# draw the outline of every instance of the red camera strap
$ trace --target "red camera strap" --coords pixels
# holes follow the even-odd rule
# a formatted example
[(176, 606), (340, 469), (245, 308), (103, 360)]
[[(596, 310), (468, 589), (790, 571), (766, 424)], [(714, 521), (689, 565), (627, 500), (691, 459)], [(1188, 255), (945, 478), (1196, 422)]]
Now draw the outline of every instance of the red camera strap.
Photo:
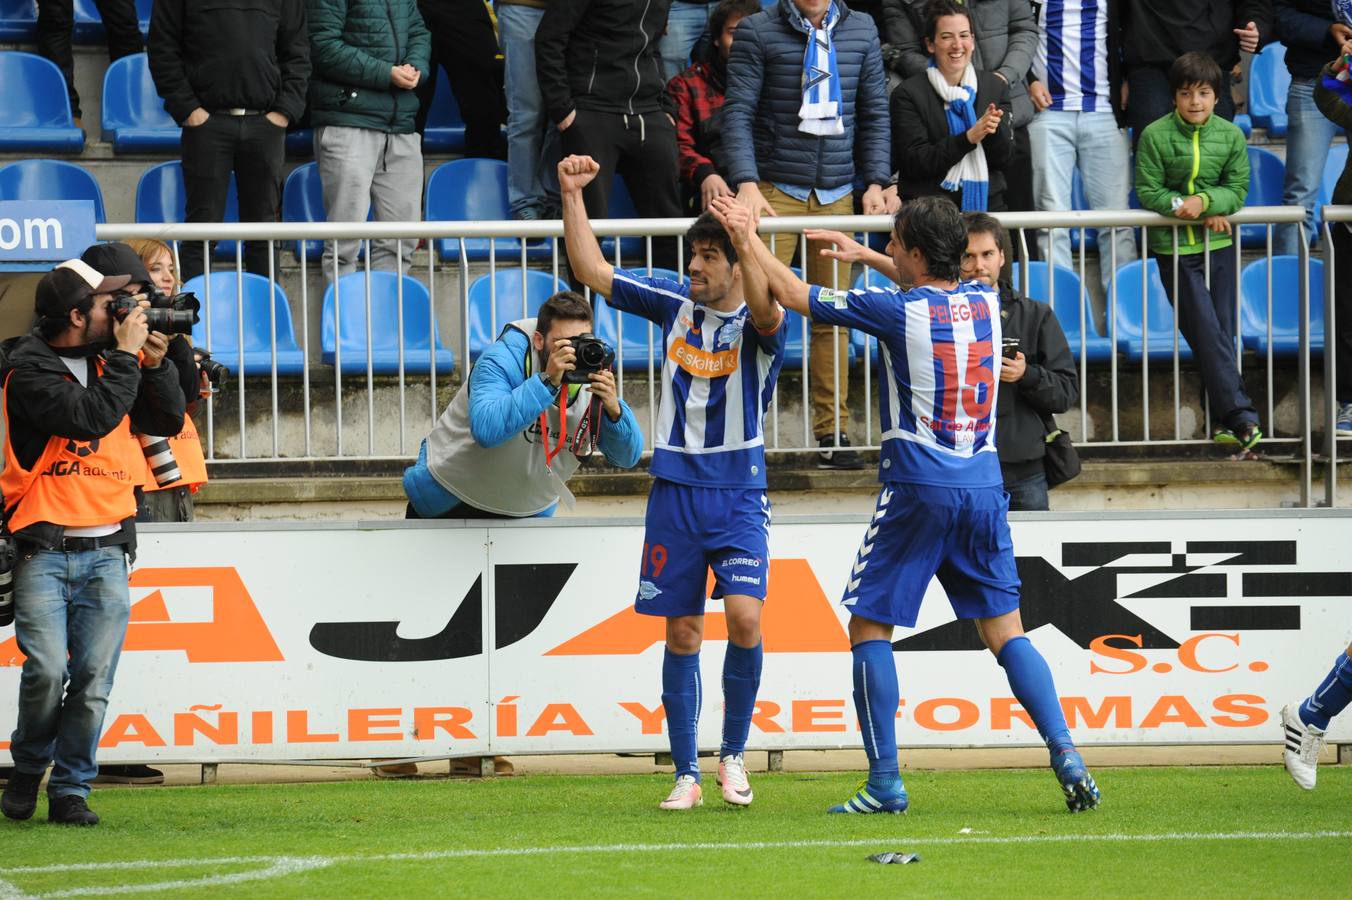
[(559, 408), (561, 431), (557, 444), (551, 450), (549, 428), (547, 417), (547, 412), (540, 412), (540, 429), (544, 446), (546, 466), (550, 467), (553, 460), (562, 450), (567, 440), (568, 427), (567, 418), (567, 391), (566, 386), (561, 386), (559, 392)]

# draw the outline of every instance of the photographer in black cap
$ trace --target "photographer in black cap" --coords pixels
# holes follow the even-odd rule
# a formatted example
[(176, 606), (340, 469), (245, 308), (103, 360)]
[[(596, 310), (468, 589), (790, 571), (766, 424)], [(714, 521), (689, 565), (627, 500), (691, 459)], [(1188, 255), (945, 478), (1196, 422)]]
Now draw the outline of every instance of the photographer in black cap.
[(9, 745), (15, 768), (0, 799), (0, 809), (9, 819), (29, 819), (36, 809), (38, 789), (49, 763), (54, 765), (47, 788), (50, 822), (94, 826), (100, 819), (86, 805), (104, 715), (129, 616), (128, 559), (135, 549), (133, 461), (141, 457), (130, 427), (156, 435), (179, 428), (186, 409), (174, 364), (166, 359), (167, 337), (149, 332), (143, 307), (134, 304), (114, 316), (113, 295), (131, 280), (126, 274), (107, 277), (80, 260), (69, 260), (43, 277), (36, 291), (37, 327), (30, 334), (4, 342), (6, 361), (0, 375), (4, 390), (4, 467), (0, 479), (6, 529), (19, 551), (14, 568), (14, 626), (25, 660), (19, 688), (17, 724)]

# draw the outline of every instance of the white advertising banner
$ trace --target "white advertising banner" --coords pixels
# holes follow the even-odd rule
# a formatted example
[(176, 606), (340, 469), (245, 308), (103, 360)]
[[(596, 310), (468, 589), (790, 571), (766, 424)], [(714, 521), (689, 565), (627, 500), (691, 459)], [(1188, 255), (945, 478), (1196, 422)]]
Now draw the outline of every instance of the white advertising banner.
[[(660, 682), (664, 622), (632, 611), (642, 545), (642, 523), (626, 520), (557, 520), (461, 527), (447, 523), (310, 526), (189, 526), (146, 530), (131, 582), (132, 618), (105, 725), (100, 760), (182, 762), (273, 761), (667, 749)], [(1014, 518), (1025, 628), (1051, 665), (1072, 732), (1079, 744), (1270, 743), (1280, 740), (1275, 716), (1283, 704), (1306, 696), (1352, 638), (1352, 514), (1324, 511)], [(770, 591), (763, 616), (764, 674), (749, 744), (751, 749), (816, 749), (861, 746), (852, 700), (846, 612), (837, 604), (864, 527), (863, 519), (777, 520), (771, 531)], [(899, 743), (903, 746), (1005, 746), (1038, 744), (1036, 733), (970, 622), (956, 621), (940, 587), (932, 582), (917, 625), (894, 636), (900, 682)], [(717, 748), (721, 725), (721, 668), (727, 632), (718, 601), (706, 612), (700, 747)], [(0, 737), (13, 728), (22, 658), (10, 628), (0, 629)], [(1334, 722), (1329, 740), (1352, 742), (1352, 714)]]

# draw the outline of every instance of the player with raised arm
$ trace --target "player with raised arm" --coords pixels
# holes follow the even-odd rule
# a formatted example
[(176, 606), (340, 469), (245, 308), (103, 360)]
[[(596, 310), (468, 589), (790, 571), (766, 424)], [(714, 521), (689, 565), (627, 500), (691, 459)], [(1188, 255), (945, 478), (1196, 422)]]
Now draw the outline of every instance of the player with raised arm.
[(666, 643), (662, 673), (662, 696), (677, 779), (662, 809), (688, 809), (702, 804), (696, 733), (702, 696), (699, 664), (708, 571), (715, 573), (714, 598), (723, 597), (729, 639), (723, 667), (724, 719), (718, 778), (726, 802), (744, 807), (753, 801), (743, 757), (762, 669), (760, 617), (769, 577), (768, 530), (771, 512), (766, 490), (763, 420), (783, 361), (786, 339), (782, 310), (769, 298), (760, 268), (743, 269), (722, 224), (706, 213), (687, 231), (689, 285), (617, 269), (604, 259), (587, 218), (581, 191), (600, 171), (595, 159), (569, 155), (558, 166), (567, 253), (575, 275), (613, 307), (648, 319), (662, 328), (661, 396), (651, 469), (654, 480), (649, 496), (636, 611), (666, 618)]
[(824, 254), (848, 261), (867, 261), (908, 290), (837, 291), (805, 284), (771, 255), (738, 215), (727, 220), (746, 273), (759, 264), (771, 293), (784, 307), (809, 315), (816, 322), (859, 329), (879, 338), (884, 374), (880, 380), (881, 490), (873, 517), (852, 568), (842, 603), (849, 608), (855, 704), (869, 761), (869, 779), (851, 799), (829, 811), (839, 813), (903, 813), (909, 801), (899, 772), (895, 731), (899, 692), (892, 642), (894, 627), (914, 627), (926, 587), (936, 574), (958, 618), (973, 618), (983, 641), (1006, 672), (1013, 693), (1028, 713), (1051, 752), (1051, 764), (1072, 813), (1098, 806), (1101, 795), (1071, 739), (1048, 665), (1023, 632), (1019, 610), (1020, 588), (1007, 519), (1007, 502), (993, 436), (1000, 335), (999, 296), (979, 282), (959, 283), (960, 262), (968, 240), (957, 206), (946, 198), (923, 197), (905, 204), (896, 217), (887, 261), (836, 232), (814, 232), (808, 237), (836, 245)]

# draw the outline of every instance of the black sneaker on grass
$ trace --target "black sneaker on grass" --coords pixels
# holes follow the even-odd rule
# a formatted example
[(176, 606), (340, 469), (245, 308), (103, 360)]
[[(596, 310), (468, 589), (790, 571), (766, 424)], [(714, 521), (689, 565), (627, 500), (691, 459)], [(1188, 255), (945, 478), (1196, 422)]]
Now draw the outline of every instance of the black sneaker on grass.
[(139, 785), (163, 784), (164, 776), (162, 771), (143, 765), (99, 765), (97, 776), (93, 779), (91, 783)]
[[(864, 463), (856, 451), (849, 449), (851, 445), (847, 436), (843, 433), (836, 436), (828, 435), (819, 438), (818, 469), (857, 470), (864, 467)], [(836, 449), (837, 441), (840, 449)]]
[(16, 769), (11, 771), (10, 777), (0, 798), (0, 809), (6, 817), (17, 820), (25, 820), (31, 817), (35, 811), (39, 786), (43, 777), (43, 773), (33, 774), (23, 773)]
[(49, 808), (48, 821), (57, 824), (88, 826), (99, 825), (100, 817), (90, 809), (85, 798), (78, 795), (66, 795), (57, 797), (49, 797)]

